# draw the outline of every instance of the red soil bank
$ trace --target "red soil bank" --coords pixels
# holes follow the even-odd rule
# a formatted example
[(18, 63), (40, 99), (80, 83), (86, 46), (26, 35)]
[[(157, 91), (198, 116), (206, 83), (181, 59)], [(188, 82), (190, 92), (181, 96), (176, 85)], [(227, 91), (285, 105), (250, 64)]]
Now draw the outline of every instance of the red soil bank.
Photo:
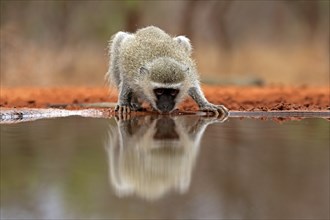
[[(306, 86), (298, 87), (276, 86), (254, 87), (241, 87), (229, 86), (225, 87), (213, 86), (203, 86), (203, 90), (208, 100), (215, 104), (222, 104), (231, 110), (259, 111), (280, 110), (330, 110), (330, 106), (329, 87), (312, 87)], [(55, 87), (51, 88), (27, 87), (5, 88), (0, 88), (0, 107), (21, 107), (42, 108), (49, 107), (50, 104), (69, 104), (86, 103), (109, 102), (117, 102), (117, 91), (99, 87)], [(183, 102), (180, 108), (181, 110), (192, 111), (199, 109), (190, 97)], [(72, 105), (65, 108), (82, 108)]]

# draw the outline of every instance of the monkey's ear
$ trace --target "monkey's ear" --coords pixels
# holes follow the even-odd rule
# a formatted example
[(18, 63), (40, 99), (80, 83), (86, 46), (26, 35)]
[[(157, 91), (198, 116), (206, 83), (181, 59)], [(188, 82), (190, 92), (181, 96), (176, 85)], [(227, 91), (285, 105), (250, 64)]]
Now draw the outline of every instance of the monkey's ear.
[(142, 66), (142, 68), (141, 66), (139, 70), (140, 74), (148, 74), (149, 72), (149, 71), (146, 67)]
[(189, 38), (188, 38), (184, 36), (178, 36), (174, 38), (172, 38), (176, 41), (182, 46), (183, 46), (183, 47), (186, 52), (186, 53), (190, 55), (192, 51), (192, 48)]
[(189, 66), (185, 66), (183, 69), (183, 72), (188, 73), (190, 71), (190, 67)]

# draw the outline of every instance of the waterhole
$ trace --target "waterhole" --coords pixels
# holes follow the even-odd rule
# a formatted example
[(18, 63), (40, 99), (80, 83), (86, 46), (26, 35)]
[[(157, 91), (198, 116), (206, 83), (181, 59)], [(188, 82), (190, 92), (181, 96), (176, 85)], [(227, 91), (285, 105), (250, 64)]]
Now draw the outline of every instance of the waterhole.
[(0, 192), (1, 206), (0, 211), (2, 219), (78, 219), (89, 218), (118, 219), (122, 218), (141, 219), (210, 219), (329, 219), (329, 121), (323, 118), (280, 118), (266, 119), (246, 118), (242, 115), (234, 115), (223, 121), (212, 118), (191, 115), (181, 116), (164, 116), (150, 115), (127, 118), (85, 118), (74, 116), (64, 118), (46, 119), (1, 125), (1, 169)]

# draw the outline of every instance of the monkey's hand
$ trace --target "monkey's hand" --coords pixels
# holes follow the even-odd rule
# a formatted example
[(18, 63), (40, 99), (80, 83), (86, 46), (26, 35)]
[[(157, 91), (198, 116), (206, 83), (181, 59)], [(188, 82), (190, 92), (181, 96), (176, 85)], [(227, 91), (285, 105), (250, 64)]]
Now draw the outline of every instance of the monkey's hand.
[(131, 109), (129, 105), (117, 104), (115, 108), (115, 111), (119, 113), (120, 114), (129, 114), (131, 111)]
[(228, 114), (228, 109), (222, 105), (215, 105), (207, 101), (199, 85), (192, 87), (188, 90), (188, 94), (195, 100), (199, 107), (201, 111), (213, 113), (215, 117), (219, 117), (221, 119), (219, 120), (224, 120), (228, 117), (229, 113)]
[(200, 106), (200, 110), (205, 112), (209, 112), (213, 113), (215, 117), (220, 117), (220, 118), (225, 120), (228, 116), (229, 114), (228, 110), (225, 106), (221, 105), (216, 105), (209, 103), (203, 104), (205, 105)]

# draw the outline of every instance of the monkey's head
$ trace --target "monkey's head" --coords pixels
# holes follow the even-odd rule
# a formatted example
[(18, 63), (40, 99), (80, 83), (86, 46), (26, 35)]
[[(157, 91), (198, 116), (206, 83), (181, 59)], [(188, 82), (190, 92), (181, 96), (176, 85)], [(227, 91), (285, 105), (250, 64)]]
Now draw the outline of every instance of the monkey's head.
[(153, 107), (161, 113), (169, 113), (174, 110), (179, 102), (186, 96), (189, 86), (188, 74), (190, 70), (189, 66), (178, 62), (172, 58), (162, 57), (163, 58), (158, 58), (140, 68), (139, 78), (139, 83), (146, 99), (150, 102)]

